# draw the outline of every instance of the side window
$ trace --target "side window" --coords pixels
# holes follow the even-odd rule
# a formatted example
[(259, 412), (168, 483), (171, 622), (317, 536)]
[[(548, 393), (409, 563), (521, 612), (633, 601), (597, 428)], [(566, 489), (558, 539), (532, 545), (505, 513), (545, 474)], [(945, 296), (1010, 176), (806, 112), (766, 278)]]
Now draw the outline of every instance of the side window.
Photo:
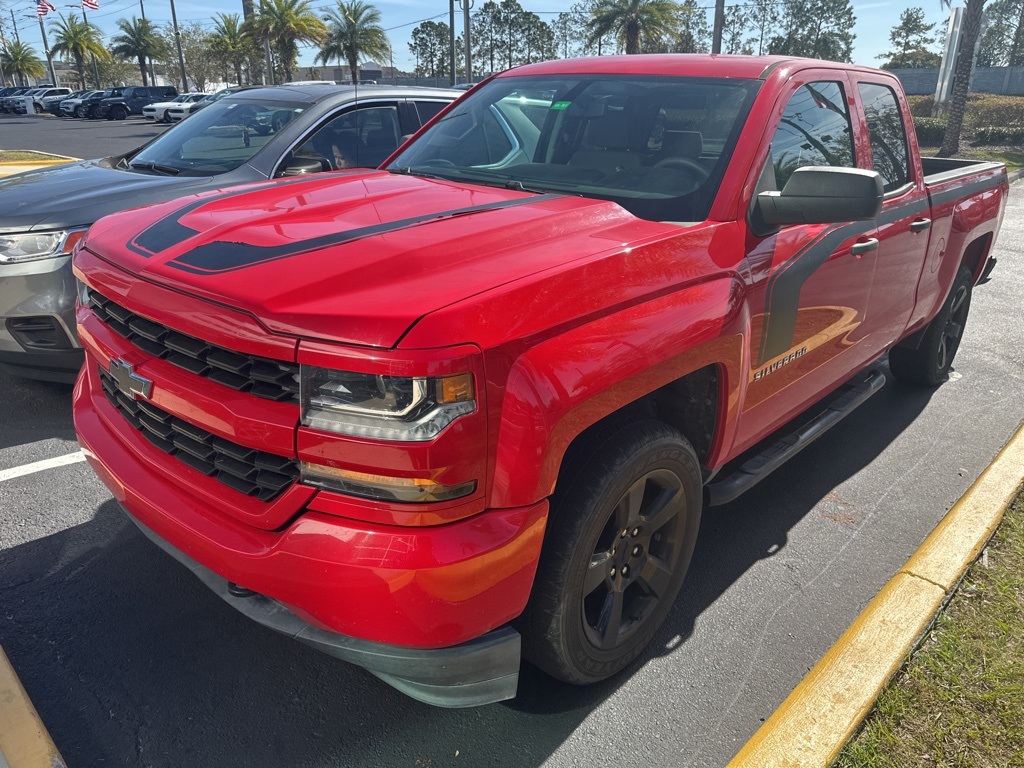
[(901, 113), (894, 91), (887, 86), (870, 83), (858, 83), (858, 88), (864, 107), (869, 133), (873, 169), (883, 177), (885, 193), (899, 188), (910, 182), (910, 176), (905, 129)]
[(435, 116), (448, 105), (448, 102), (430, 101), (422, 101), (416, 100), (415, 103), (421, 125), (425, 124)]
[(792, 97), (785, 109), (771, 146), (771, 158), (776, 180), (775, 189), (781, 190), (794, 171), (801, 167), (812, 166), (855, 167), (852, 135), (843, 86), (837, 82), (817, 82), (801, 86)]
[(362, 167), (369, 168), (376, 167), (397, 148), (401, 135), (399, 127), (397, 104), (370, 106), (349, 110), (329, 121), (308, 138), (293, 154), (299, 156), (322, 158), (328, 160), (332, 169), (337, 170)]

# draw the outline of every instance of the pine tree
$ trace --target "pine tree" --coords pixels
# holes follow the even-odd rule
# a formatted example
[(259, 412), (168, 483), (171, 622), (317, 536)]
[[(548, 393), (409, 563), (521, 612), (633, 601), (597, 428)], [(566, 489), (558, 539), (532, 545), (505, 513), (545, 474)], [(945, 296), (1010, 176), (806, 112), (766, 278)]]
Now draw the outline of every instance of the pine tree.
[(891, 29), (889, 37), (893, 49), (877, 57), (886, 60), (882, 65), (882, 69), (938, 67), (941, 63), (941, 55), (927, 49), (934, 39), (934, 25), (925, 22), (925, 12), (922, 7), (907, 8), (901, 13), (899, 23)]
[(855, 36), (852, 31), (856, 20), (850, 0), (782, 0), (780, 28), (769, 44), (768, 49), (770, 54), (799, 56), (851, 63), (853, 43)]

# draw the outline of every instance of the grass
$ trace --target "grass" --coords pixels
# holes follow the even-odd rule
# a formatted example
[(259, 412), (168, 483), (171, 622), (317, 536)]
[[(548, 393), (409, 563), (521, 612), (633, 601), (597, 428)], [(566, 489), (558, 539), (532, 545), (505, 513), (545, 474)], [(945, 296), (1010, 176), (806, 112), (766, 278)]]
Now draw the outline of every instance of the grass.
[(1024, 491), (1008, 509), (1002, 524), (981, 558), (969, 570), (952, 600), (937, 618), (925, 641), (882, 693), (858, 735), (846, 746), (835, 765), (839, 768), (904, 768), (908, 766), (955, 768), (1024, 768)]
[(64, 161), (66, 158), (41, 152), (24, 150), (0, 150), (0, 163), (11, 162), (27, 162), (25, 163), (56, 161)]

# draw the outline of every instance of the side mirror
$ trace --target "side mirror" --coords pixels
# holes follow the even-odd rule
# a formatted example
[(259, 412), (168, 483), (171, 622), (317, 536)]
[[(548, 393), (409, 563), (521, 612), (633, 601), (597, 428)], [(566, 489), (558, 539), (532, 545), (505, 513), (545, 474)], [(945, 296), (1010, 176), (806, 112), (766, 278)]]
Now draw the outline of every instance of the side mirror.
[(275, 178), (289, 177), (294, 176), (317, 173), (332, 170), (329, 161), (324, 158), (318, 157), (302, 157), (290, 156), (275, 175)]
[(819, 167), (803, 167), (794, 172), (781, 192), (763, 192), (757, 195), (752, 210), (751, 223), (756, 235), (764, 236), (782, 225), (827, 223), (871, 220), (879, 214), (884, 196), (884, 187), (881, 176), (877, 172), (851, 168)]

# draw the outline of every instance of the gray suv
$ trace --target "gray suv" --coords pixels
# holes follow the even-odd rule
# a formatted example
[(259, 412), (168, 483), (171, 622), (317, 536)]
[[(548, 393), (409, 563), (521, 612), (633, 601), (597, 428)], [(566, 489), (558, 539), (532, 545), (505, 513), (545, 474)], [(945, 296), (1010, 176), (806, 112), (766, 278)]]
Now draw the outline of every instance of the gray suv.
[(161, 101), (167, 101), (176, 97), (178, 93), (174, 87), (162, 86), (133, 86), (123, 88), (120, 94), (103, 99), (94, 111), (94, 116), (115, 120), (124, 120), (130, 115), (141, 115), (145, 106)]
[(76, 284), (71, 269), (71, 250), (98, 218), (118, 211), (236, 185), (296, 175), (380, 165), (403, 140), (463, 92), (428, 88), (373, 86), (320, 86), (316, 87), (259, 88), (237, 92), (214, 103), (146, 144), (125, 154), (28, 172), (0, 180), (0, 368), (15, 374), (50, 381), (73, 381), (84, 358), (75, 333)]

